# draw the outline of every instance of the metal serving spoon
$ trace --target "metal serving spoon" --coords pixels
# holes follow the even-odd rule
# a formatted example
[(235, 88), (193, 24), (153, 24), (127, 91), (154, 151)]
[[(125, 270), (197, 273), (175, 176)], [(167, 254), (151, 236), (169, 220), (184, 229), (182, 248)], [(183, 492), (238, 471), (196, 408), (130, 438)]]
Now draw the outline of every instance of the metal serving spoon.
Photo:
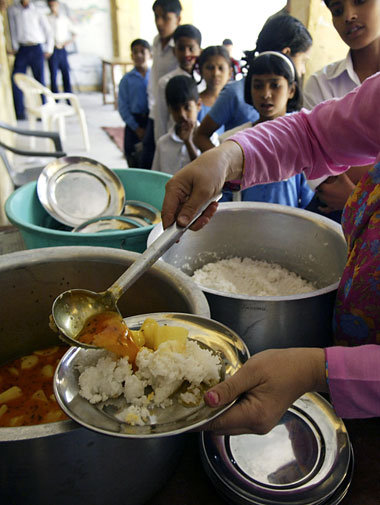
[(76, 340), (89, 318), (98, 314), (110, 311), (120, 313), (117, 306), (117, 302), (121, 295), (167, 251), (183, 234), (212, 202), (220, 200), (221, 194), (206, 203), (198, 212), (192, 221), (185, 227), (180, 227), (175, 223), (166, 229), (116, 281), (106, 291), (98, 293), (83, 289), (71, 289), (59, 295), (55, 300), (52, 307), (52, 314), (54, 322), (61, 334), (61, 338), (70, 345), (88, 348), (95, 348), (97, 347)]

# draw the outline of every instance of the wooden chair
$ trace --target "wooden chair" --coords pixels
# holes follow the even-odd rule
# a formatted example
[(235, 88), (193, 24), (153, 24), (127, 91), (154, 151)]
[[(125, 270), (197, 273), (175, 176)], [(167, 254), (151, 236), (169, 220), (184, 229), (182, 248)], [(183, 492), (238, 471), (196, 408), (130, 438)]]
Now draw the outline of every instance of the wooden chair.
[[(90, 145), (87, 124), (84, 110), (80, 106), (79, 98), (74, 93), (54, 93), (48, 88), (44, 86), (31, 76), (21, 73), (16, 73), (14, 76), (15, 83), (23, 93), (24, 97), (24, 104), (28, 117), (30, 129), (36, 129), (36, 121), (40, 118), (44, 131), (51, 131), (58, 129), (62, 142), (66, 140), (65, 121), (65, 117), (76, 116), (79, 121), (86, 151), (90, 151)], [(58, 123), (58, 128), (55, 127)]]

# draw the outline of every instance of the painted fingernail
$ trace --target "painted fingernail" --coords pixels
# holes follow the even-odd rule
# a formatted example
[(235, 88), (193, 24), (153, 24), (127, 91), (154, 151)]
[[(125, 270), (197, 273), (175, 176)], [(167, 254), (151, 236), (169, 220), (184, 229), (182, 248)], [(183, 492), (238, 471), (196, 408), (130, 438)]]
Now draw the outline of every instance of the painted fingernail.
[(218, 406), (220, 401), (220, 399), (218, 393), (214, 391), (208, 391), (206, 394), (207, 401), (209, 405), (209, 406), (214, 407)]

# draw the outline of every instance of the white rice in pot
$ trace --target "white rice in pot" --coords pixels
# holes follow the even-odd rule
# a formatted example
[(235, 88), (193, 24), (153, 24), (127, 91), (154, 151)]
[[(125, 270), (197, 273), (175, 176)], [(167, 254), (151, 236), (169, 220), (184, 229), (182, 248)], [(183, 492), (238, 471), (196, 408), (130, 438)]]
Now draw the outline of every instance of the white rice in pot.
[(195, 282), (201, 286), (223, 292), (240, 295), (257, 296), (284, 296), (311, 292), (317, 289), (313, 284), (305, 280), (295, 273), (288, 270), (277, 264), (264, 261), (260, 261), (245, 257), (245, 258), (234, 257), (206, 264), (201, 268), (194, 271), (192, 278)]

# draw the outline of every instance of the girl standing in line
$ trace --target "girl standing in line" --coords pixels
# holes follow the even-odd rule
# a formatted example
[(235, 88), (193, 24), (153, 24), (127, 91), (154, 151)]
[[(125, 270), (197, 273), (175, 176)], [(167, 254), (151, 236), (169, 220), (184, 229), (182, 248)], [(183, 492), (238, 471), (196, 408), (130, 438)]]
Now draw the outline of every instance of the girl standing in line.
[[(222, 140), (229, 137), (236, 132), (285, 115), (300, 110), (302, 101), (301, 92), (299, 86), (297, 73), (292, 60), (281, 52), (269, 51), (262, 53), (252, 61), (245, 82), (245, 100), (248, 104), (253, 105), (259, 114), (259, 118), (254, 124), (246, 123), (223, 134)], [(242, 200), (274, 203), (296, 207), (305, 208), (311, 200), (314, 194), (309, 187), (303, 174), (298, 174), (288, 179), (280, 182), (258, 185), (242, 191)], [(225, 192), (222, 201), (228, 201), (232, 199), (231, 192)]]
[[(197, 67), (200, 75), (206, 86), (205, 90), (200, 93), (200, 97), (202, 102), (200, 111), (198, 115), (198, 121), (201, 122), (214, 104), (219, 94), (223, 88), (229, 81), (232, 75), (232, 64), (231, 59), (226, 48), (222, 46), (209, 46), (203, 50), (198, 59)], [(219, 135), (225, 131), (223, 125), (215, 132)]]
[[(289, 15), (279, 15), (265, 23), (258, 36), (255, 51), (245, 52), (249, 61), (256, 54), (266, 51), (278, 51), (290, 56), (297, 70), (297, 74), (301, 78), (305, 72), (305, 65), (310, 53), (312, 42), (312, 37), (304, 25), (297, 19)], [(212, 108), (202, 121), (200, 126), (195, 133), (194, 140), (198, 148), (203, 152), (214, 147), (210, 139), (211, 135), (221, 126), (228, 130), (236, 127), (248, 121), (256, 121), (258, 117), (258, 112), (244, 101), (244, 92), (245, 78), (238, 81), (232, 81), (225, 86)]]

